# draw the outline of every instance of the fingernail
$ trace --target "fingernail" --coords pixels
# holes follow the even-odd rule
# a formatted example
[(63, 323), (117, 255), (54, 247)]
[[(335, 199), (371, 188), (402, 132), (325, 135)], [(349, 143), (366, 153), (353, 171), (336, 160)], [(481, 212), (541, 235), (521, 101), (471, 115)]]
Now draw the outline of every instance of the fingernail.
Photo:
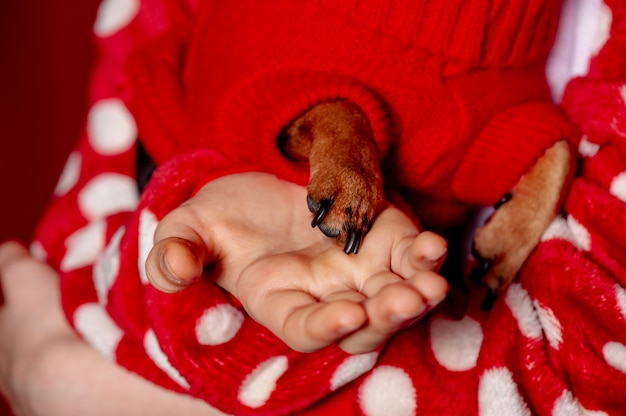
[(444, 259), (447, 254), (447, 247), (445, 247), (438, 253), (434, 253), (436, 254), (427, 259), (428, 260), (435, 264), (438, 263)]
[(429, 304), (424, 304), (424, 305), (421, 311), (417, 312), (417, 316), (416, 314), (405, 315), (401, 314), (392, 314), (389, 318), (392, 323), (397, 324), (402, 324), (408, 321), (412, 323), (424, 316), (431, 308)]
[(354, 324), (352, 325), (347, 325), (338, 327), (336, 331), (339, 335), (346, 335), (351, 333), (355, 331), (361, 327), (361, 325), (359, 324)]
[(444, 292), (446, 293), (441, 294), (441, 296), (428, 300), (427, 303), (430, 308), (434, 308), (436, 306), (446, 299), (448, 295), (448, 291)]
[(189, 282), (186, 281), (179, 278), (172, 272), (171, 268), (167, 259), (166, 251), (164, 251), (160, 258), (160, 264), (163, 271), (167, 279), (173, 283), (180, 286), (188, 286)]

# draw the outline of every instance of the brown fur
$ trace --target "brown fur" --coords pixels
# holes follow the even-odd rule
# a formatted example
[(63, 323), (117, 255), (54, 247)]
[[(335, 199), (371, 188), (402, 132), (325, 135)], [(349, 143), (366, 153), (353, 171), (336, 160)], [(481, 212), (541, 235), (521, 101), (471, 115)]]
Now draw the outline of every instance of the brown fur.
[(512, 190), (510, 199), (499, 207), (485, 225), (478, 230), (474, 237), (474, 250), (481, 261), (488, 261), (491, 265), (481, 279), (489, 288), (495, 291), (511, 282), (526, 259), (539, 242), (542, 234), (556, 216), (561, 206), (562, 191), (570, 180), (574, 170), (574, 158), (568, 142), (560, 141), (552, 146), (534, 165), (530, 171), (522, 177)]
[(315, 214), (313, 226), (318, 226), (328, 237), (336, 237), (345, 244), (346, 253), (357, 252), (361, 241), (376, 216), (382, 209), (384, 198), (382, 186), (383, 181), (379, 166), (380, 156), (373, 140), (368, 121), (365, 116), (355, 105), (345, 101), (337, 101), (317, 105), (289, 126), (285, 131), (286, 137), (283, 149), (290, 156), (297, 159), (308, 159), (310, 166), (310, 180), (308, 186), (308, 200), (310, 210)]

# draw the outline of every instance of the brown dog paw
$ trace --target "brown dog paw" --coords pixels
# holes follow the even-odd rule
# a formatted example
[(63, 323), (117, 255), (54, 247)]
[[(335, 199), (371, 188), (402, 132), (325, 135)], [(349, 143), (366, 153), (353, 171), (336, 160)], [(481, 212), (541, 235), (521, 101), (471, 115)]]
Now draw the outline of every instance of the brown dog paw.
[(307, 200), (309, 210), (314, 214), (311, 225), (320, 229), (326, 236), (337, 239), (344, 244), (344, 253), (357, 253), (365, 235), (369, 230), (375, 217), (382, 210), (383, 198), (382, 179), (377, 167), (372, 167), (372, 171), (364, 173), (355, 171), (347, 168), (343, 169), (336, 167), (323, 173), (319, 173), (309, 181)]
[(469, 277), (487, 286), (490, 292), (482, 304), (483, 309), (489, 309), (495, 300), (498, 291), (513, 281), (523, 264), (539, 242), (544, 232), (556, 216), (560, 208), (564, 194), (575, 166), (575, 157), (568, 144), (563, 140), (553, 145), (518, 182), (511, 192), (504, 197), (495, 207), (495, 211), (482, 227), (478, 229), (474, 236), (473, 251), (477, 266)]
[(357, 253), (363, 239), (376, 216), (382, 209), (384, 197), (382, 186), (383, 182), (379, 164), (380, 158), (367, 118), (356, 105), (343, 99), (314, 106), (288, 126), (282, 133), (279, 139), (281, 150), (290, 158), (296, 161), (307, 159), (310, 167), (310, 176), (307, 201), (309, 210), (313, 213), (312, 226), (317, 227), (328, 237), (336, 238), (343, 244), (345, 253)]

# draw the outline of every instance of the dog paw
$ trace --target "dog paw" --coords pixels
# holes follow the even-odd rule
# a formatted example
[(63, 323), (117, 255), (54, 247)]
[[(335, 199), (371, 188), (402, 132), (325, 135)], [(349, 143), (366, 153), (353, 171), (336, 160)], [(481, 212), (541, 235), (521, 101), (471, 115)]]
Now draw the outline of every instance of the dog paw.
[(353, 169), (335, 169), (335, 174), (318, 174), (312, 177), (308, 187), (307, 203), (309, 209), (313, 214), (312, 227), (318, 227), (322, 233), (331, 238), (337, 238), (340, 243), (344, 244), (344, 252), (348, 254), (358, 252), (364, 237), (371, 227), (373, 220), (382, 209), (384, 198), (381, 175), (378, 171), (366, 172), (358, 172)]
[(560, 141), (547, 150), (543, 156), (539, 158), (529, 172), (522, 176), (511, 192), (505, 195), (494, 207), (494, 212), (484, 225), (478, 229), (474, 236), (473, 251), (477, 266), (469, 277), (485, 285), (489, 288), (489, 294), (483, 303), (483, 309), (489, 309), (495, 300), (499, 290), (513, 281), (525, 261), (539, 243), (544, 232), (560, 210), (561, 203), (575, 166), (575, 157), (572, 150), (566, 142)]
[(522, 197), (509, 192), (495, 205), (493, 214), (488, 218), (484, 225), (477, 230), (473, 241), (472, 252), (475, 262), (475, 266), (470, 275), (470, 279), (479, 284), (486, 286), (488, 290), (487, 295), (480, 307), (485, 310), (491, 309), (500, 290), (512, 282), (525, 261), (539, 241), (541, 235), (545, 228), (543, 224), (534, 223), (529, 216), (532, 215)]

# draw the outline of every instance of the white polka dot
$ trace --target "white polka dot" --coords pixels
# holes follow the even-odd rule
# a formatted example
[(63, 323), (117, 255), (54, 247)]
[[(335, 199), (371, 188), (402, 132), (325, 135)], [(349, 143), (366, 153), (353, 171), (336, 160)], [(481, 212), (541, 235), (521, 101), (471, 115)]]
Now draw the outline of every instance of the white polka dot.
[(573, 397), (572, 393), (566, 389), (561, 396), (555, 401), (551, 414), (553, 416), (606, 416), (607, 414), (601, 411), (590, 411), (581, 406), (577, 399)]
[(600, 145), (593, 143), (589, 141), (586, 135), (582, 137), (579, 146), (578, 151), (581, 156), (588, 157), (592, 157), (596, 155), (600, 149)]
[(567, 241), (576, 247), (577, 243), (568, 223), (566, 219), (562, 217), (556, 217), (544, 232), (541, 238), (541, 241), (547, 241), (555, 239)]
[(74, 315), (74, 324), (76, 329), (89, 344), (101, 354), (112, 362), (115, 358), (115, 353), (118, 345), (123, 336), (123, 332), (112, 320), (101, 305), (96, 303), (86, 303), (77, 308)]
[(240, 310), (229, 304), (221, 304), (205, 310), (196, 323), (195, 331), (198, 342), (203, 345), (219, 345), (227, 342), (233, 339), (239, 330), (245, 319), (244, 315)]
[(87, 225), (87, 226), (76, 231), (66, 239), (65, 245), (67, 249), (64, 257), (61, 262), (60, 267), (62, 271), (69, 271), (92, 264), (104, 249), (105, 241), (106, 224), (102, 221), (97, 221)]
[(543, 334), (540, 322), (532, 301), (526, 290), (518, 283), (512, 283), (506, 293), (505, 302), (511, 311), (516, 320), (521, 333), (526, 337), (531, 339), (538, 340), (542, 338)]
[(112, 35), (125, 26), (135, 17), (139, 9), (139, 0), (103, 0), (99, 7), (94, 27), (95, 34), (101, 37), (104, 37)]
[(610, 342), (605, 344), (603, 348), (603, 352), (604, 358), (609, 365), (618, 370), (626, 374), (626, 346), (620, 343), (616, 342)]
[(551, 414), (553, 416), (582, 416), (581, 408), (577, 400), (572, 396), (571, 392), (566, 390), (555, 402)]
[(479, 323), (470, 317), (466, 316), (459, 320), (453, 320), (440, 317), (431, 320), (430, 325), (431, 348), (438, 362), (447, 369), (451, 371), (466, 371), (476, 366), (483, 339), (483, 332)]
[(144, 348), (147, 354), (155, 364), (180, 386), (186, 389), (190, 389), (189, 383), (169, 361), (167, 357), (163, 352), (159, 344), (154, 331), (150, 329), (146, 333), (143, 340)]
[(416, 414), (417, 406), (416, 401), (417, 397), (415, 389), (411, 379), (407, 373), (399, 368), (388, 366), (379, 366), (368, 376), (362, 385), (359, 390), (358, 397), (360, 406), (365, 415), (370, 416), (386, 416), (390, 415), (399, 416), (411, 416)]
[(521, 396), (510, 372), (505, 368), (493, 368), (484, 372), (479, 381), (478, 396), (479, 416), (493, 416), (512, 415), (519, 416), (526, 415), (530, 416), (531, 414), (526, 404)]
[(543, 332), (551, 347), (558, 350), (562, 342), (562, 326), (550, 308), (542, 306), (538, 301), (533, 301), (540, 322), (542, 327)]
[(30, 245), (29, 248), (30, 254), (36, 259), (40, 261), (45, 262), (47, 261), (48, 255), (45, 249), (41, 243), (42, 242), (36, 241), (38, 240), (33, 240)]
[(55, 196), (61, 196), (67, 193), (77, 182), (79, 178), (82, 159), (79, 152), (74, 152), (69, 155), (59, 180), (54, 191)]
[(158, 223), (158, 221), (153, 213), (146, 209), (144, 209), (140, 215), (138, 243), (138, 265), (141, 282), (146, 285), (149, 281), (146, 272), (145, 264), (150, 251), (154, 245), (154, 236)]
[(592, 54), (597, 54), (604, 45), (608, 39), (610, 35), (610, 30), (612, 22), (612, 14), (611, 9), (607, 5), (599, 1), (600, 5), (598, 19), (596, 28), (593, 39), (592, 50)]
[(251, 408), (259, 408), (265, 404), (275, 389), (277, 380), (288, 370), (288, 360), (286, 356), (277, 356), (269, 359), (259, 365), (246, 377), (241, 386), (238, 394), (238, 398), (241, 403)]
[(624, 84), (620, 89), (620, 93), (624, 102), (626, 103), (626, 84)]
[(122, 153), (130, 149), (135, 142), (137, 137), (137, 128), (134, 119), (122, 101), (116, 98), (99, 100), (89, 109), (87, 124), (87, 132), (90, 143), (95, 151), (102, 155), (114, 155)]
[(357, 355), (352, 355), (343, 361), (336, 369), (330, 381), (330, 386), (331, 390), (335, 390), (354, 380), (363, 374), (372, 369), (375, 364), (378, 357), (378, 352), (371, 352)]
[(96, 290), (99, 302), (104, 305), (107, 301), (108, 293), (119, 273), (120, 261), (120, 243), (125, 231), (125, 227), (121, 227), (112, 237), (103, 255), (97, 261), (94, 266), (93, 273), (94, 286)]
[(626, 202), (626, 172), (622, 172), (614, 177), (612, 181), (610, 187), (610, 193), (614, 196), (621, 200), (621, 201)]
[(619, 308), (625, 320), (626, 318), (626, 289), (617, 284), (616, 283), (615, 287), (617, 302)]
[(135, 181), (131, 177), (115, 173), (103, 173), (94, 178), (79, 192), (78, 199), (78, 203), (81, 211), (86, 218), (91, 219), (103, 218), (109, 215), (114, 214), (133, 211), (137, 206), (139, 197)]
[(570, 215), (568, 215), (567, 220), (568, 225), (571, 231), (574, 238), (573, 244), (581, 251), (589, 251), (591, 247), (591, 236), (588, 230), (573, 217)]

